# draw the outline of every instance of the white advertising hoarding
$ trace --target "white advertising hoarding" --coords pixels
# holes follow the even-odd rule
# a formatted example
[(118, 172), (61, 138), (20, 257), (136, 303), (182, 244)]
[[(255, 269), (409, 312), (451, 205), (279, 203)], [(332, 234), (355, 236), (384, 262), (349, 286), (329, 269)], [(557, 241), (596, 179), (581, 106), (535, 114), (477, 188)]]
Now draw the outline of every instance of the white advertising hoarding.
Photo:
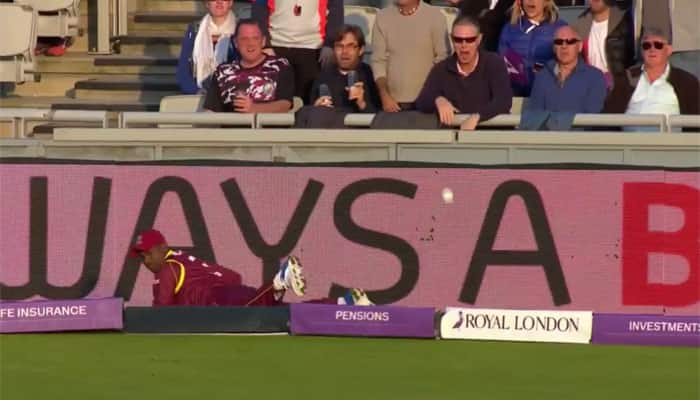
[(544, 342), (579, 343), (589, 343), (592, 335), (592, 311), (547, 311), (525, 310), (479, 309), (453, 308), (447, 308), (440, 322), (441, 337), (447, 339), (471, 339)]

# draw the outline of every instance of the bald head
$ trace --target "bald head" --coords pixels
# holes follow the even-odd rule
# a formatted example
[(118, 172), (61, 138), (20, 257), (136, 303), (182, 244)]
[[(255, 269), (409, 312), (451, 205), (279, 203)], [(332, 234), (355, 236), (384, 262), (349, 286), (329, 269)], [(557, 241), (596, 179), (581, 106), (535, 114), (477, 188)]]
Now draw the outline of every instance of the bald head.
[(554, 38), (575, 38), (580, 40), (581, 39), (579, 34), (570, 26), (569, 25), (565, 25), (556, 30)]
[(561, 65), (566, 65), (571, 66), (577, 63), (579, 54), (582, 50), (582, 46), (580, 36), (572, 27), (567, 25), (560, 28), (555, 32), (554, 41), (554, 51), (557, 62)]

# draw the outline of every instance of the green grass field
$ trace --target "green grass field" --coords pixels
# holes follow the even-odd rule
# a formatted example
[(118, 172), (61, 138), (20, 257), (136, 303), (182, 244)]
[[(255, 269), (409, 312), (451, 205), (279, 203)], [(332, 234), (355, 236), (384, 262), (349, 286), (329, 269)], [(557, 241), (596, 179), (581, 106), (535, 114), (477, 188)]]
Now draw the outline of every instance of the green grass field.
[(274, 336), (270, 337), (100, 334), (52, 334), (48, 335), (0, 335), (0, 400), (171, 399), (209, 400), (214, 399), (254, 400), (259, 399), (468, 399), (558, 399), (636, 399), (697, 400), (700, 396), (700, 349), (693, 348), (630, 347), (513, 343)]

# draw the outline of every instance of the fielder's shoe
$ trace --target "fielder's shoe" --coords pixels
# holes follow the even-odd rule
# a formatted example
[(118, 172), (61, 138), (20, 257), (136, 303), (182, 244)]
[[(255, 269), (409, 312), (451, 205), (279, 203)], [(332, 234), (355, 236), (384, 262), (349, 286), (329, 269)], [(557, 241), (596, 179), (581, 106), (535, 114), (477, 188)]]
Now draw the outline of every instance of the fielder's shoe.
[(297, 257), (291, 256), (280, 265), (279, 271), (275, 276), (273, 280), (273, 288), (278, 291), (290, 289), (298, 296), (303, 296), (305, 292), (306, 283), (301, 264)]
[(339, 297), (337, 301), (339, 305), (369, 306), (373, 306), (374, 304), (368, 297), (364, 290), (357, 288), (350, 288), (343, 297)]

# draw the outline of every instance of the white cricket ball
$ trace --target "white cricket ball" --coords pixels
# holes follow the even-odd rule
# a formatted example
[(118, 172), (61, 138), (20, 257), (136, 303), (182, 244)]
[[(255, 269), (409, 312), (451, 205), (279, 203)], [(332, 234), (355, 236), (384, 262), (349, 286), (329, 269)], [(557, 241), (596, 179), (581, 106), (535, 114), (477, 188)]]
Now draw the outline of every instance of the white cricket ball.
[(442, 191), (442, 195), (443, 201), (447, 204), (449, 204), (453, 203), (454, 199), (454, 195), (451, 189), (449, 188), (444, 188)]

